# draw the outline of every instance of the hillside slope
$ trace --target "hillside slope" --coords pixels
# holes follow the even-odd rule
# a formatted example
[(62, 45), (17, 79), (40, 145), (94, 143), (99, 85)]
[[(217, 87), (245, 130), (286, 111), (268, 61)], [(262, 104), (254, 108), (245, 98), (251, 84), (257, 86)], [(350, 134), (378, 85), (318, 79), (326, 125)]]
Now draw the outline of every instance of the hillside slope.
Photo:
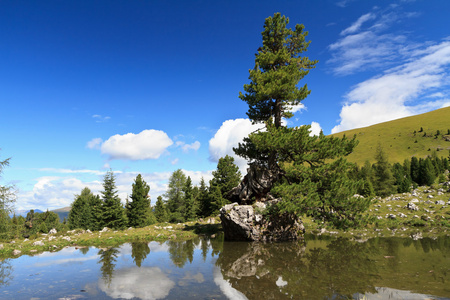
[[(333, 136), (341, 137), (345, 134), (348, 137), (352, 137), (356, 134), (359, 144), (355, 149), (353, 153), (348, 156), (348, 160), (361, 165), (368, 159), (373, 164), (376, 149), (379, 142), (381, 144), (391, 163), (399, 162), (402, 163), (405, 158), (418, 157), (425, 157), (436, 150), (438, 155), (446, 157), (449, 155), (450, 145), (450, 107), (440, 109), (422, 114), (378, 124), (363, 128), (355, 129), (333, 134)], [(436, 137), (436, 134), (439, 129), (440, 135)]]

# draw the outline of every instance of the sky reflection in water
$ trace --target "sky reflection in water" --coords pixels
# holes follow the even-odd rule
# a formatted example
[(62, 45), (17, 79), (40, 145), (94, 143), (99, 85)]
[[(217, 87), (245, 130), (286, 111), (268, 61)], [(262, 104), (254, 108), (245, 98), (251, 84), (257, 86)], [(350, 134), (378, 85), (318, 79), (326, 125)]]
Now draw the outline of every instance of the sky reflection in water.
[(104, 250), (93, 248), (79, 249), (67, 248), (55, 253), (44, 253), (33, 257), (25, 256), (15, 259), (6, 259), (0, 262), (0, 299), (180, 299), (429, 299), (448, 299), (450, 295), (450, 237), (418, 240), (397, 238), (381, 238), (362, 243), (341, 239), (329, 240), (310, 237), (305, 245), (301, 243), (285, 243), (267, 244), (223, 242), (221, 237), (211, 240), (199, 238), (183, 242), (138, 242)]

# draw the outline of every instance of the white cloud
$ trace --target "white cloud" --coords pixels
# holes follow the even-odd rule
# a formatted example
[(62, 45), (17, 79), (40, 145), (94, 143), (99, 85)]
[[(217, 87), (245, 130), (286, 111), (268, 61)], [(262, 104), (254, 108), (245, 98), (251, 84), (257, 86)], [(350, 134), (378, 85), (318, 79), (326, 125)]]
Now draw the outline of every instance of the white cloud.
[(79, 194), (84, 187), (88, 187), (94, 192), (96, 192), (102, 188), (101, 181), (84, 182), (77, 178), (71, 177), (49, 176), (44, 176), (36, 179), (37, 182), (34, 185), (32, 191), (19, 191), (18, 198), (16, 205), (17, 209), (39, 209), (44, 210), (48, 209), (50, 210), (70, 206), (74, 199), (74, 194)]
[(157, 159), (166, 151), (167, 147), (171, 146), (173, 142), (167, 135), (165, 132), (157, 130), (145, 130), (137, 134), (130, 133), (122, 135), (116, 134), (101, 144), (101, 153), (108, 155), (112, 159), (136, 160)]
[(109, 120), (111, 118), (108, 116), (104, 116), (97, 114), (96, 114), (91, 117), (98, 123), (105, 122)]
[(209, 142), (209, 146), (210, 160), (217, 162), (222, 157), (226, 155), (234, 157), (236, 165), (240, 168), (242, 174), (246, 174), (247, 162), (246, 160), (236, 155), (233, 150), (233, 147), (237, 147), (239, 143), (243, 143), (243, 138), (248, 136), (251, 133), (259, 129), (265, 128), (263, 124), (252, 124), (249, 119), (235, 119), (233, 120), (228, 120), (224, 122), (214, 136)]
[(78, 174), (76, 173), (84, 174), (103, 175), (107, 172), (95, 170), (88, 170), (84, 169), (76, 170), (69, 169), (53, 168), (42, 168), (38, 170), (44, 172), (60, 173), (63, 174)]
[(199, 141), (195, 141), (194, 143), (190, 144), (186, 144), (186, 143), (181, 141), (177, 141), (176, 144), (176, 146), (181, 147), (181, 149), (186, 153), (190, 151), (188, 150), (192, 150), (196, 151), (200, 148), (200, 144), (201, 145)]
[(409, 18), (417, 16), (417, 14), (397, 12), (395, 8), (390, 6), (386, 9), (382, 10), (375, 8), (370, 12), (363, 15), (349, 27), (341, 31), (342, 38), (328, 46), (333, 57), (327, 62), (331, 64), (334, 74), (339, 75), (346, 75), (367, 70), (374, 70), (394, 65), (398, 60), (410, 55), (410, 53), (416, 46), (414, 43), (408, 42), (407, 37), (404, 33), (396, 33), (392, 31), (388, 33), (384, 32), (393, 24), (405, 18)]
[(375, 15), (372, 13), (368, 13), (363, 15), (349, 27), (342, 31), (341, 34), (342, 35), (353, 33), (359, 30), (363, 23), (364, 23), (375, 18)]
[[(446, 106), (448, 99), (439, 99), (439, 93), (436, 89), (448, 90), (450, 85), (450, 41), (444, 41), (440, 43), (412, 51), (411, 56), (399, 66), (387, 71), (382, 75), (369, 79), (358, 84), (346, 95), (347, 100), (340, 113), (340, 124), (331, 129), (333, 133), (350, 129), (368, 126), (378, 123), (421, 113)], [(425, 101), (432, 96), (436, 99), (432, 101)]]
[(139, 268), (134, 268), (120, 269), (114, 272), (114, 275), (110, 283), (105, 283), (101, 277), (98, 283), (100, 289), (106, 293), (109, 297), (131, 299), (136, 298), (149, 300), (160, 299), (167, 297), (171, 289), (175, 286), (175, 282), (170, 279), (159, 267), (143, 267)]
[(317, 122), (313, 122), (311, 123), (310, 136), (319, 136), (320, 133), (322, 129), (319, 123)]
[(101, 143), (104, 141), (100, 138), (95, 138), (93, 139), (87, 143), (86, 147), (90, 149), (100, 149)]
[(295, 113), (306, 109), (305, 105), (302, 103), (300, 103), (297, 105), (288, 106), (288, 110), (292, 113), (295, 114)]

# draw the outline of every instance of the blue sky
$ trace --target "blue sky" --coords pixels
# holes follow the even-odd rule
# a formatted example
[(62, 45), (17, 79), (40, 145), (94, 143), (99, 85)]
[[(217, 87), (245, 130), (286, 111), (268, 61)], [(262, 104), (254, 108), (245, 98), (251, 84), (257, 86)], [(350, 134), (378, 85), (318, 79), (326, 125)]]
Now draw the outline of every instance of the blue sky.
[[(265, 18), (279, 12), (290, 18), (290, 27), (300, 22), (306, 26), (311, 44), (305, 55), (320, 62), (300, 84), (308, 84), (312, 94), (295, 109), (295, 116), (287, 121), (290, 126), (312, 124), (313, 133), (323, 130), (325, 134), (351, 129), (425, 112), (450, 105), (450, 20), (448, 16), (450, 1), (292, 1), (4, 1), (0, 2), (0, 159), (11, 157), (10, 166), (5, 169), (0, 184), (14, 184), (18, 191), (16, 209), (52, 209), (68, 206), (85, 185), (96, 193), (100, 192), (104, 172), (111, 168), (117, 176), (116, 182), (123, 202), (131, 190), (131, 184), (139, 172), (150, 185), (152, 201), (165, 192), (168, 177), (175, 169), (183, 169), (197, 184), (202, 176), (209, 181), (219, 158), (232, 153), (232, 148), (254, 128), (246, 117), (247, 106), (237, 96), (248, 81), (248, 70), (254, 67), (254, 55), (261, 44), (261, 35)], [(244, 173), (245, 161), (237, 158), (237, 162)]]

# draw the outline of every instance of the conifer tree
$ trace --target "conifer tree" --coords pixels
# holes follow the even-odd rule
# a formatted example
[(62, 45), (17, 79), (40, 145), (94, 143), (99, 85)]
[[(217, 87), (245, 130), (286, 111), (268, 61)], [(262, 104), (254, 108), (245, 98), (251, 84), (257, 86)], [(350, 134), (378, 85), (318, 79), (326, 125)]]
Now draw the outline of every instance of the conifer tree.
[(200, 216), (205, 217), (206, 217), (210, 216), (212, 212), (211, 203), (211, 199), (210, 194), (203, 177), (202, 177), (200, 182), (198, 199), (199, 205), (199, 211)]
[(294, 30), (286, 28), (290, 20), (276, 12), (274, 16), (266, 19), (262, 36), (263, 44), (256, 55), (254, 69), (249, 71), (251, 83), (244, 85), (245, 94), (240, 93), (240, 98), (249, 105), (248, 117), (255, 123), (265, 122), (265, 131), (253, 132), (235, 149), (235, 153), (249, 160), (251, 167), (262, 168), (269, 171), (275, 185), (270, 192), (283, 199), (273, 211), (273, 215), (284, 213), (301, 215), (305, 214), (331, 222), (337, 226), (354, 226), (359, 223), (370, 202), (352, 197), (357, 191), (360, 184), (349, 176), (349, 172), (354, 166), (341, 157), (350, 154), (357, 143), (356, 139), (325, 137), (322, 132), (319, 136), (310, 137), (310, 126), (290, 128), (283, 126), (282, 119), (292, 118), (291, 108), (305, 99), (310, 92), (305, 84), (299, 88), (299, 81), (304, 78), (317, 62), (300, 55), (307, 50), (309, 43), (305, 39), (307, 35), (303, 25), (296, 25)]
[(431, 185), (435, 182), (436, 178), (436, 172), (434, 166), (430, 157), (425, 158), (427, 159), (420, 159), (419, 162), (419, 180), (418, 184), (421, 185)]
[[(292, 118), (291, 108), (307, 97), (310, 92), (306, 84), (299, 89), (298, 82), (305, 77), (318, 61), (310, 61), (308, 57), (301, 56), (307, 49), (311, 42), (305, 40), (309, 32), (304, 31), (304, 26), (299, 24), (295, 25), (295, 30), (288, 28), (289, 19), (277, 12), (273, 17), (269, 17), (265, 20), (264, 29), (262, 33), (262, 45), (256, 54), (254, 69), (249, 71), (251, 83), (244, 85), (245, 94), (240, 93), (239, 97), (250, 106), (247, 114), (252, 122), (262, 122), (273, 121), (275, 128), (282, 127), (282, 118)], [(269, 168), (274, 171), (278, 171), (276, 153), (258, 153), (251, 153), (257, 156), (262, 154)]]
[(95, 196), (90, 198), (89, 207), (90, 205), (91, 214), (92, 218), (91, 219), (91, 225), (89, 229), (97, 231), (102, 229), (103, 224), (102, 207), (103, 202), (101, 200), (99, 195), (95, 195)]
[(223, 197), (232, 189), (238, 185), (241, 179), (241, 174), (238, 166), (234, 162), (234, 158), (228, 155), (219, 159), (216, 170), (212, 172), (213, 177), (210, 182), (210, 186), (218, 186), (220, 190)]
[(178, 169), (179, 170), (174, 171), (170, 177), (168, 185), (168, 189), (164, 196), (165, 196), (170, 214), (170, 222), (184, 222), (184, 215), (185, 211), (184, 210), (185, 206), (184, 201), (184, 189), (186, 181), (186, 176), (182, 170)]
[(168, 220), (168, 214), (167, 209), (163, 201), (163, 198), (160, 196), (158, 196), (157, 199), (155, 206), (155, 210), (154, 212), (157, 222), (167, 222)]
[(197, 216), (197, 212), (196, 214), (197, 209), (195, 205), (195, 199), (194, 201), (192, 182), (190, 176), (188, 176), (184, 187), (184, 202), (185, 206), (184, 211), (185, 215), (184, 216), (186, 221), (190, 221), (195, 219)]
[(89, 229), (94, 230), (92, 225), (93, 221), (92, 211), (90, 204), (93, 200), (90, 198), (96, 197), (92, 193), (89, 188), (86, 187), (82, 190), (80, 195), (75, 195), (75, 199), (71, 206), (71, 209), (68, 216), (69, 228), (72, 229), (80, 228), (83, 229)]
[(101, 192), (103, 201), (102, 208), (102, 219), (103, 223), (102, 225), (112, 229), (122, 229), (126, 227), (127, 223), (126, 215), (120, 199), (117, 194), (118, 193), (116, 189), (114, 172), (108, 171), (104, 177), (103, 188), (105, 189)]
[(151, 213), (150, 200), (149, 195), (150, 187), (142, 178), (141, 174), (138, 174), (132, 186), (131, 202), (127, 203), (126, 209), (128, 221), (128, 225), (132, 227), (137, 228), (144, 227), (150, 225), (152, 211)]
[(376, 151), (375, 159), (376, 161), (374, 165), (375, 183), (375, 190), (378, 195), (384, 197), (390, 195), (396, 191), (394, 184), (395, 180), (392, 174), (390, 165), (386, 155), (381, 145), (382, 144), (378, 144)]
[[(8, 238), (10, 234), (11, 228), (11, 223), (9, 215), (13, 212), (14, 205), (16, 198), (16, 193), (12, 185), (6, 186), (0, 185), (0, 238)], [(1, 180), (1, 175), (3, 171), (3, 168), (9, 165), (9, 158), (4, 160), (0, 161), (0, 178)]]
[(420, 167), (419, 160), (417, 157), (413, 156), (412, 158), (411, 156), (410, 169), (410, 176), (412, 181), (416, 183), (419, 183), (419, 169)]

